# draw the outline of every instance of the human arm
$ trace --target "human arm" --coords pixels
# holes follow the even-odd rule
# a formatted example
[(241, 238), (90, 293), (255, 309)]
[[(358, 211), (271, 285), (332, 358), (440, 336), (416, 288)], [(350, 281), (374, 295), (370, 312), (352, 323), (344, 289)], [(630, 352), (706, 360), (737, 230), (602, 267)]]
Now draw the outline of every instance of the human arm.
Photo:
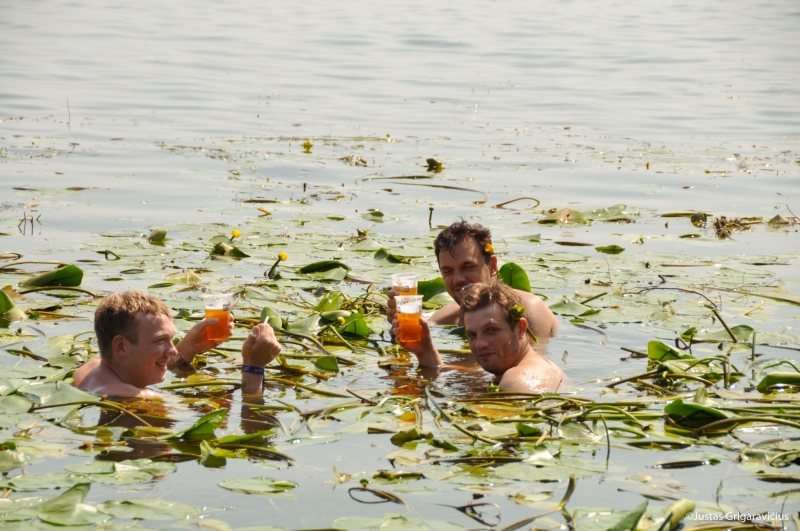
[[(254, 327), (242, 347), (242, 362), (243, 366), (253, 367), (262, 369), (279, 355), (281, 346), (277, 339), (271, 326), (265, 322)], [(263, 390), (263, 374), (259, 374), (242, 371), (243, 394), (261, 394)]]
[[(208, 327), (216, 325), (220, 321), (216, 318), (208, 318), (200, 321), (190, 329), (176, 347), (178, 351), (177, 357), (171, 358), (168, 363), (169, 370), (184, 369), (190, 367), (194, 358), (197, 354), (219, 346), (225, 340), (213, 340), (207, 339), (205, 331)], [(234, 320), (232, 313), (229, 320), (229, 331), (232, 336), (233, 332)]]

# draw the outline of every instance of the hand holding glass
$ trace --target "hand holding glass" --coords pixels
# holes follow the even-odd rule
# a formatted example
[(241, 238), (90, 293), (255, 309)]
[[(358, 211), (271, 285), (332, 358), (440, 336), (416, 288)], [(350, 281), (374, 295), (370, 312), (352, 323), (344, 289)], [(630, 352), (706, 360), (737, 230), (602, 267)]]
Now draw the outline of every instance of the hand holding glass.
[(205, 329), (206, 338), (210, 340), (224, 340), (230, 337), (229, 325), (230, 317), (230, 311), (235, 302), (233, 294), (209, 294), (203, 296), (205, 307), (205, 318), (217, 318), (219, 322)]

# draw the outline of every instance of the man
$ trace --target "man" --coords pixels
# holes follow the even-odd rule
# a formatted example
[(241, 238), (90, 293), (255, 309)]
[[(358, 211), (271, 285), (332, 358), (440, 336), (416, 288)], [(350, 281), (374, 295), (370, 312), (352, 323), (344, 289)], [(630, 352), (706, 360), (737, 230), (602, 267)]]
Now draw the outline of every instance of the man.
[[(460, 324), (460, 304), (462, 300), (462, 290), (469, 285), (491, 282), (497, 276), (497, 258), (493, 253), (490, 230), (478, 224), (471, 224), (462, 220), (451, 225), (437, 236), (434, 242), (434, 248), (446, 291), (456, 301), (441, 308), (431, 316), (430, 321), (436, 324)], [(525, 311), (525, 316), (535, 336), (541, 340), (551, 337), (559, 326), (556, 318), (544, 302), (536, 295), (518, 290), (513, 290), (520, 299)], [(442, 362), (433, 343), (427, 323), (422, 322), (423, 336), (419, 342), (399, 342), (403, 347), (417, 355), (420, 365), (425, 366), (438, 366)], [(393, 324), (396, 318), (396, 291), (392, 290), (389, 294), (387, 320)]]
[[(515, 290), (494, 280), (484, 284), (474, 284), (464, 289), (460, 311), (471, 350), (481, 367), (495, 376), (495, 382), (502, 391), (521, 392), (553, 392), (561, 385), (567, 383), (567, 378), (561, 369), (551, 361), (533, 350), (527, 331), (528, 323), (523, 314), (522, 301)], [(442, 359), (434, 360), (439, 366)]]
[[(146, 387), (164, 381), (167, 369), (189, 367), (196, 354), (217, 346), (223, 341), (205, 339), (204, 329), (218, 323), (217, 318), (205, 319), (194, 326), (176, 346), (171, 342), (176, 331), (172, 321), (170, 311), (161, 300), (138, 291), (127, 291), (120, 294), (112, 294), (104, 299), (95, 311), (95, 329), (101, 357), (84, 365), (73, 374), (74, 385), (80, 389), (100, 395), (148, 397), (160, 396), (157, 392)], [(242, 347), (243, 369), (242, 375), (243, 393), (258, 394), (262, 393), (264, 367), (280, 353), (281, 349), (272, 329), (267, 323), (254, 327)], [(234, 324), (231, 317), (230, 328)]]

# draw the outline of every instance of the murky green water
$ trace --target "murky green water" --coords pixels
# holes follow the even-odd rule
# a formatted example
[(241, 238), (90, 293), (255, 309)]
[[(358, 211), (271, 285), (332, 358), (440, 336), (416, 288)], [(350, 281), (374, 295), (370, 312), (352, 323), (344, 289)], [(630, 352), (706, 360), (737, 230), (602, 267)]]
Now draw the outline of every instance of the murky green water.
[[(692, 325), (707, 334), (722, 330), (696, 290), (709, 297), (729, 324), (755, 327), (760, 360), (798, 360), (798, 224), (767, 224), (776, 215), (799, 213), (800, 131), (799, 10), (789, 2), (598, 6), (586, 2), (489, 4), (232, 4), (110, 5), (81, 2), (7, 6), (0, 27), (0, 228), (2, 249), (32, 260), (75, 262), (86, 271), (82, 287), (96, 293), (148, 288), (178, 310), (198, 310), (200, 289), (232, 289), (250, 284), (240, 315), (255, 315), (268, 304), (292, 321), (305, 317), (320, 285), (357, 297), (371, 282), (383, 288), (394, 271), (417, 271), (432, 279), (437, 274), (430, 244), (436, 228), (462, 216), (492, 228), (500, 259), (526, 269), (533, 290), (555, 303), (564, 296), (580, 301), (608, 292), (588, 305), (601, 311), (575, 326), (564, 316), (560, 336), (541, 349), (578, 384), (568, 395), (603, 401), (648, 399), (653, 390), (627, 385), (605, 392), (597, 379), (643, 373), (647, 363), (619, 349), (646, 350), (649, 340), (669, 342)], [(367, 427), (399, 431), (415, 427), (411, 405), (342, 410), (304, 426), (295, 411), (277, 413), (290, 435), (278, 429), (274, 448), (291, 456), (293, 465), (259, 458), (179, 462), (172, 474), (129, 473), (117, 483), (95, 475), (86, 502), (154, 498), (192, 504), (203, 519), (141, 520), (143, 527), (263, 527), (372, 529), (426, 525), (384, 515), (424, 518), (432, 530), (472, 528), (482, 525), (446, 505), (489, 502), (501, 507), (499, 528), (554, 507), (566, 489), (566, 473), (578, 471), (577, 487), (568, 505), (577, 528), (606, 529), (639, 503), (649, 496), (654, 518), (675, 498), (691, 498), (704, 510), (789, 511), (798, 499), (790, 484), (754, 480), (759, 467), (798, 477), (796, 461), (783, 468), (737, 461), (748, 444), (797, 434), (793, 427), (737, 428), (732, 436), (697, 440), (664, 431), (663, 405), (680, 396), (689, 399), (698, 384), (690, 382), (648, 408), (656, 413), (650, 440), (672, 440), (678, 446), (666, 451), (634, 447), (615, 430), (608, 469), (603, 424), (586, 423), (595, 433), (568, 430), (546, 444), (562, 481), (543, 482), (528, 468), (445, 469), (426, 461), (450, 454), (423, 441), (395, 447), (387, 434), (366, 434)], [(23, 467), (10, 468), (5, 477), (59, 473), (41, 486), (67, 485), (65, 465), (154, 455), (153, 448), (120, 431), (80, 434), (35, 413), (17, 413), (4, 401), (1, 434), (29, 456)], [(27, 293), (17, 306), (41, 311), (39, 319), (12, 326), (1, 339), (5, 350), (27, 347), (47, 359), (93, 347), (69, 336), (90, 329), (91, 297)], [(433, 378), (369, 350), (329, 345), (337, 353), (358, 363), (324, 383), (306, 376), (301, 383), (368, 396), (389, 391), (423, 399), (424, 431), (457, 442), (461, 455), (469, 451), (469, 439), (448, 427), (436, 427), (419, 378)], [(183, 429), (212, 407), (231, 408), (219, 435), (269, 427), (269, 418), (242, 412), (238, 393), (170, 399), (162, 413), (179, 420), (165, 427)], [(593, 221), (585, 225), (546, 225), (538, 222), (555, 210), (569, 208), (586, 212), (622, 204), (625, 221)], [(248, 495), (219, 487), (222, 481), (258, 476), (298, 483), (286, 496)], [(702, 211), (715, 218), (762, 218), (762, 222), (722, 239), (714, 229), (662, 214)], [(294, 267), (335, 258), (353, 267), (348, 281), (334, 284), (296, 277)], [(271, 406), (279, 398), (307, 412), (352, 400), (275, 387), (265, 394)], [(434, 382), (461, 400), (485, 391), (488, 378), (449, 370)], [(362, 476), (408, 503), (360, 504), (347, 494)], [(212, 238), (235, 229), (242, 231), (243, 260), (209, 256)], [(3, 352), (3, 378), (35, 378), (43, 363)], [(81, 443), (127, 439), (132, 453), (101, 456)], [(278, 286), (259, 285), (280, 250), (290, 255)], [(422, 471), (426, 478), (387, 483), (371, 477), (380, 470)], [(211, 358), (205, 374), (237, 376), (234, 359)], [(28, 491), (4, 483), (8, 499), (64, 493), (47, 487)], [(720, 462), (696, 468), (652, 468), (659, 462), (715, 459)], [(514, 435), (514, 424), (490, 424), (478, 417), (488, 437)], [(200, 288), (171, 281), (188, 269), (203, 270)], [(414, 263), (393, 264), (372, 254), (382, 246)], [(146, 237), (156, 226), (170, 230), (164, 247), (151, 245)], [(465, 348), (459, 339), (441, 329), (437, 341), (451, 351)], [(693, 346), (697, 357), (719, 356), (718, 341)], [(24, 275), (0, 269), (0, 283), (16, 287)], [(732, 361), (741, 369), (749, 362), (749, 349), (733, 348)], [(566, 523), (558, 513), (530, 525), (549, 527)], [(85, 409), (83, 427), (101, 422), (96, 408)], [(442, 160), (444, 172), (427, 173), (426, 157)], [(335, 487), (333, 467), (356, 478)], [(531, 456), (535, 439), (508, 446)], [(601, 254), (595, 246), (623, 246), (619, 255)], [(380, 341), (383, 324), (378, 314), (369, 323)], [(745, 377), (732, 388), (738, 392), (759, 381)], [(450, 352), (447, 361), (470, 364), (468, 357)], [(128, 526), (132, 520), (119, 517), (104, 526)], [(791, 452), (792, 441), (775, 446)], [(123, 257), (111, 262), (107, 249)], [(289, 361), (313, 369), (308, 360)]]

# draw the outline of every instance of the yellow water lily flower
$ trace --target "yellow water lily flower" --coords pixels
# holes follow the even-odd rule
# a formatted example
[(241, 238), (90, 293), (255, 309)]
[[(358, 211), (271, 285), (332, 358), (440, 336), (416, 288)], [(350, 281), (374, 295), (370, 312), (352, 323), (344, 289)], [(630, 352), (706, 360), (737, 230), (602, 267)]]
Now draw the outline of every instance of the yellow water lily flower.
[(241, 236), (241, 234), (239, 230), (233, 229), (231, 233), (233, 238), (237, 238)]
[(286, 261), (288, 257), (286, 253), (282, 252), (278, 254), (279, 261)]
[(485, 253), (490, 255), (494, 253), (494, 248), (492, 244), (490, 243), (489, 243), (485, 245), (484, 250)]
[(339, 325), (342, 326), (345, 324), (345, 318), (340, 316), (337, 320)]

